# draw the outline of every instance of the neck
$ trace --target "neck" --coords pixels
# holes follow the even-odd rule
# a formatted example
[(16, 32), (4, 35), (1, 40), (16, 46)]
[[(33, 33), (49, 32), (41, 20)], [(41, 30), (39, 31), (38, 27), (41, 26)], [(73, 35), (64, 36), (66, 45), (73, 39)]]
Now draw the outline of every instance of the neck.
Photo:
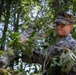
[[(61, 39), (67, 36), (67, 35), (63, 36), (58, 36), (59, 39)], [(68, 33), (68, 35), (69, 35), (69, 34)]]
[(62, 36), (58, 36), (58, 40), (59, 39), (65, 38)]

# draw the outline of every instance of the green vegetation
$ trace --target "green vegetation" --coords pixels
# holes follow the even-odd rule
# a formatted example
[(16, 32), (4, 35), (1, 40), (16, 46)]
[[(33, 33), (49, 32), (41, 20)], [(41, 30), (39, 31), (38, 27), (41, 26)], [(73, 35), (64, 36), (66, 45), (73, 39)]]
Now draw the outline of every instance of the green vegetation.
[[(33, 56), (32, 55), (32, 51), (34, 50), (36, 51), (43, 50), (44, 52), (45, 57), (47, 53), (47, 49), (53, 44), (57, 41), (57, 36), (55, 32), (54, 33), (53, 23), (54, 19), (57, 14), (57, 12), (62, 11), (68, 11), (68, 10), (72, 12), (76, 17), (76, 0), (0, 0), (0, 57), (1, 57), (6, 59), (4, 60), (1, 59), (4, 63), (0, 71), (0, 74), (5, 75), (28, 75), (28, 72), (31, 75), (40, 75), (41, 73), (41, 67), (43, 67), (39, 64), (36, 64), (32, 63), (32, 64), (26, 62), (24, 63), (21, 59), (22, 54), (29, 54), (29, 57)], [(52, 61), (56, 60), (59, 60), (59, 65), (62, 65), (62, 61), (63, 58), (64, 59), (65, 51), (58, 59), (53, 58), (49, 60), (52, 60), (47, 63), (47, 67), (49, 65), (51, 66), (52, 63), (53, 66), (57, 63)], [(74, 27), (71, 33), (72, 33), (72, 35), (76, 40), (76, 19), (75, 17), (74, 23)], [(22, 34), (22, 38), (26, 39), (24, 43), (20, 42), (20, 38)], [(71, 66), (71, 62), (70, 61), (70, 66), (69, 67), (65, 66), (67, 67), (66, 71), (68, 72)], [(22, 33), (26, 30), (26, 33), (29, 33), (24, 36)], [(71, 59), (69, 58), (67, 58), (66, 63), (67, 61), (67, 64), (69, 60), (71, 61)], [(62, 70), (64, 70), (65, 64), (65, 62), (64, 65), (62, 66)], [(71, 53), (72, 53), (67, 50), (67, 55)], [(50, 68), (52, 71), (51, 67), (49, 67), (48, 70), (48, 75)], [(52, 62), (51, 64), (48, 63), (51, 62)], [(6, 56), (8, 59), (5, 58)], [(66, 55), (65, 59), (67, 57)], [(66, 61), (63, 60), (64, 62)], [(8, 69), (9, 66), (9, 71)], [(3, 72), (4, 74), (1, 73)], [(5, 68), (7, 69), (4, 69)]]

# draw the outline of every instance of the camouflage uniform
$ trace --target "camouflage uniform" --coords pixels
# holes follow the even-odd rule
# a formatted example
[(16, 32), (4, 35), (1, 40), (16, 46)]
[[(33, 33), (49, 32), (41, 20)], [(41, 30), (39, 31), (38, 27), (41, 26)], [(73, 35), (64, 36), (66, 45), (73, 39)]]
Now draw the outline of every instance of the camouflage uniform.
[[(44, 62), (46, 66), (45, 60), (47, 63), (49, 61), (46, 61), (46, 59), (50, 59), (53, 55), (54, 56), (58, 57), (66, 48), (72, 50), (72, 51), (75, 50), (76, 46), (76, 41), (72, 38), (71, 34), (69, 34), (59, 40), (56, 44), (50, 47), (49, 52), (44, 61)], [(62, 23), (64, 25), (68, 25), (73, 24), (73, 17), (74, 19), (73, 15), (72, 15), (65, 13), (59, 13), (59, 14), (56, 18), (54, 22), (56, 26), (56, 23)], [(56, 68), (53, 74), (51, 73), (48, 74), (47, 72), (43, 75), (51, 75), (49, 74), (54, 75), (67, 75), (67, 74), (62, 73), (64, 74), (60, 74), (59, 69), (58, 71), (59, 67), (58, 65), (54, 67)], [(73, 69), (72, 67), (72, 69), (68, 75), (75, 75), (76, 75), (76, 70), (75, 65)], [(44, 68), (48, 69), (49, 65), (47, 68), (47, 66)]]
[(53, 54), (57, 54), (58, 53), (57, 48), (58, 47), (60, 47), (64, 49), (67, 48), (71, 50), (73, 50), (76, 46), (76, 42), (71, 36), (71, 34), (70, 34), (65, 37), (59, 40), (55, 45), (51, 46), (50, 51), (51, 55), (53, 52)]
[[(71, 50), (75, 50), (76, 46), (76, 41), (72, 38), (71, 34), (68, 35), (58, 41), (55, 45), (51, 46), (50, 50), (49, 48), (50, 52), (49, 50), (50, 57), (51, 55), (56, 56), (58, 56), (62, 53), (63, 49), (64, 51), (66, 47), (67, 48)], [(56, 66), (55, 73), (50, 75), (68, 75), (66, 74), (60, 74), (59, 68), (60, 67)], [(70, 75), (76, 75), (76, 69), (74, 65), (74, 69), (73, 67), (69, 74)], [(46, 72), (44, 75), (48, 75)], [(57, 50), (60, 48), (61, 48), (61, 50)]]

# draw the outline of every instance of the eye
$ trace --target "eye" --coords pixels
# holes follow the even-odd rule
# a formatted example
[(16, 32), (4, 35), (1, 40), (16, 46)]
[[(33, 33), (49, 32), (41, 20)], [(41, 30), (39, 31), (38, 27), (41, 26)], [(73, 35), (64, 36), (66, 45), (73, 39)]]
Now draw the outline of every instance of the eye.
[(63, 24), (61, 25), (59, 26), (63, 28), (66, 26)]
[(67, 25), (63, 24), (56, 24), (55, 28), (56, 27), (60, 27), (63, 28)]
[(60, 24), (64, 26), (66, 25), (64, 24)]

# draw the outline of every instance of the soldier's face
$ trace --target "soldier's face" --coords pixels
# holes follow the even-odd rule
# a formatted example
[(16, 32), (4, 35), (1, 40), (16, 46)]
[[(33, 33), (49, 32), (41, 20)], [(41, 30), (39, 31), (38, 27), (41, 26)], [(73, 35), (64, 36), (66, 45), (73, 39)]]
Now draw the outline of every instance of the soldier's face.
[(69, 34), (72, 28), (72, 25), (67, 25), (60, 23), (56, 23), (55, 29), (58, 35), (58, 36), (63, 37)]

